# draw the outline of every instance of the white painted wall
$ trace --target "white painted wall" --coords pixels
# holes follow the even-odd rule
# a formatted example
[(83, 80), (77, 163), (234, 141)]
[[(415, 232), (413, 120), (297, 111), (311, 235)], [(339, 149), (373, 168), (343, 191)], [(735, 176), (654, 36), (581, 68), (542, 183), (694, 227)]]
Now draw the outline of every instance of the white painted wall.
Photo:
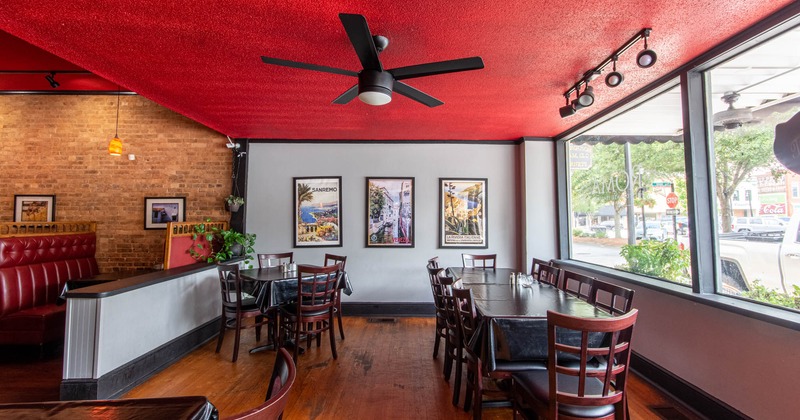
[[(497, 253), (499, 267), (516, 267), (520, 258), (518, 247), (521, 229), (519, 205), (518, 145), (461, 144), (342, 144), (254, 143), (250, 145), (249, 157), (246, 225), (248, 232), (257, 234), (256, 252), (278, 252), (293, 251), (298, 263), (322, 264), (325, 252), (348, 256), (347, 270), (354, 288), (353, 296), (343, 296), (345, 302), (428, 302), (433, 301), (424, 266), (429, 258), (439, 255), (442, 266), (461, 265), (461, 252)], [(343, 192), (342, 224), (343, 248), (292, 248), (293, 176), (342, 176)], [(488, 178), (487, 196), (489, 249), (438, 249), (438, 181), (439, 177), (465, 177)], [(415, 248), (365, 248), (366, 176), (415, 177)]]
[(555, 180), (555, 146), (553, 142), (547, 141), (525, 141), (521, 146), (521, 165), (522, 195), (520, 200), (523, 206), (522, 219), (524, 223), (523, 230), (525, 234), (521, 239), (522, 253), (522, 265), (527, 267), (526, 271), (530, 270), (531, 258), (537, 258), (547, 260), (557, 257), (558, 216), (557, 211), (557, 188)]

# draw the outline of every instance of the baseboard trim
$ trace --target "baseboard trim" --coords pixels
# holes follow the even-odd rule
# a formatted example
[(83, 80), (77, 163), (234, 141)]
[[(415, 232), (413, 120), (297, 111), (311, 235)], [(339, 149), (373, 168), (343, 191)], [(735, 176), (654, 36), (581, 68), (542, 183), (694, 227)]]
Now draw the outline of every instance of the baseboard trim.
[(96, 379), (76, 379), (62, 380), (60, 388), (60, 397), (61, 401), (73, 400), (110, 399), (119, 397), (155, 374), (166, 368), (215, 337), (219, 331), (219, 317), (195, 329)]
[(433, 303), (406, 303), (384, 302), (379, 302), (367, 303), (359, 302), (357, 303), (342, 303), (342, 315), (347, 316), (399, 317), (422, 317), (435, 316), (435, 308)]
[(750, 419), (750, 418), (727, 404), (693, 385), (639, 354), (631, 352), (631, 370), (658, 388), (694, 411), (700, 416), (711, 419)]

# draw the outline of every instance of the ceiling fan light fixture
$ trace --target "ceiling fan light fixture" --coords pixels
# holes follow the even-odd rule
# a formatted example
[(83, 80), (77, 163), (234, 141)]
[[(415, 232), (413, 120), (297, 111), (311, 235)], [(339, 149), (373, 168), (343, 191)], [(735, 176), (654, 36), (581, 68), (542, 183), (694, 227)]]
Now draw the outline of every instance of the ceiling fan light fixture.
[(377, 106), (388, 104), (392, 98), (392, 91), (394, 79), (391, 73), (381, 71), (367, 70), (363, 70), (359, 75), (359, 92), (358, 96), (361, 101), (367, 104)]

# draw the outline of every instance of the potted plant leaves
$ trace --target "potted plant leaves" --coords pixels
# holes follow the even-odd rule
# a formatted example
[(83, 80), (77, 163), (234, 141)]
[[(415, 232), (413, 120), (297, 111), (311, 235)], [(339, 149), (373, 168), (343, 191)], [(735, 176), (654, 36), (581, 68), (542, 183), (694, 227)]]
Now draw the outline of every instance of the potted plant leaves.
[[(256, 235), (251, 233), (242, 233), (232, 229), (221, 229), (217, 227), (213, 227), (207, 231), (204, 223), (199, 223), (194, 225), (194, 231), (192, 235), (193, 243), (189, 250), (190, 255), (197, 260), (209, 262), (224, 262), (233, 258), (244, 257), (244, 262), (252, 269), (250, 262), (253, 258)], [(197, 240), (201, 238), (205, 240)], [(210, 250), (206, 249), (210, 246)]]
[(239, 207), (245, 203), (245, 198), (233, 195), (229, 195), (229, 196), (225, 198), (225, 201), (229, 210), (232, 212), (236, 212), (241, 208)]

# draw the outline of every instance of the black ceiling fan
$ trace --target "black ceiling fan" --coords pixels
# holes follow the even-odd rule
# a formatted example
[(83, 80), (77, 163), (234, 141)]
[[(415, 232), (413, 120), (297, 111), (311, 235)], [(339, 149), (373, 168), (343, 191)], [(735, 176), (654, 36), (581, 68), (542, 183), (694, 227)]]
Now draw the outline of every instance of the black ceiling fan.
[(480, 57), (473, 57), (415, 65), (385, 70), (377, 55), (388, 46), (388, 38), (371, 34), (363, 15), (339, 13), (339, 17), (362, 65), (363, 69), (358, 72), (331, 67), (261, 56), (263, 63), (358, 77), (358, 83), (336, 98), (332, 103), (339, 104), (347, 104), (357, 96), (364, 102), (371, 105), (383, 105), (391, 101), (391, 96), (393, 91), (430, 107), (441, 106), (443, 102), (402, 82), (401, 80), (447, 73), (481, 69), (485, 67)]

